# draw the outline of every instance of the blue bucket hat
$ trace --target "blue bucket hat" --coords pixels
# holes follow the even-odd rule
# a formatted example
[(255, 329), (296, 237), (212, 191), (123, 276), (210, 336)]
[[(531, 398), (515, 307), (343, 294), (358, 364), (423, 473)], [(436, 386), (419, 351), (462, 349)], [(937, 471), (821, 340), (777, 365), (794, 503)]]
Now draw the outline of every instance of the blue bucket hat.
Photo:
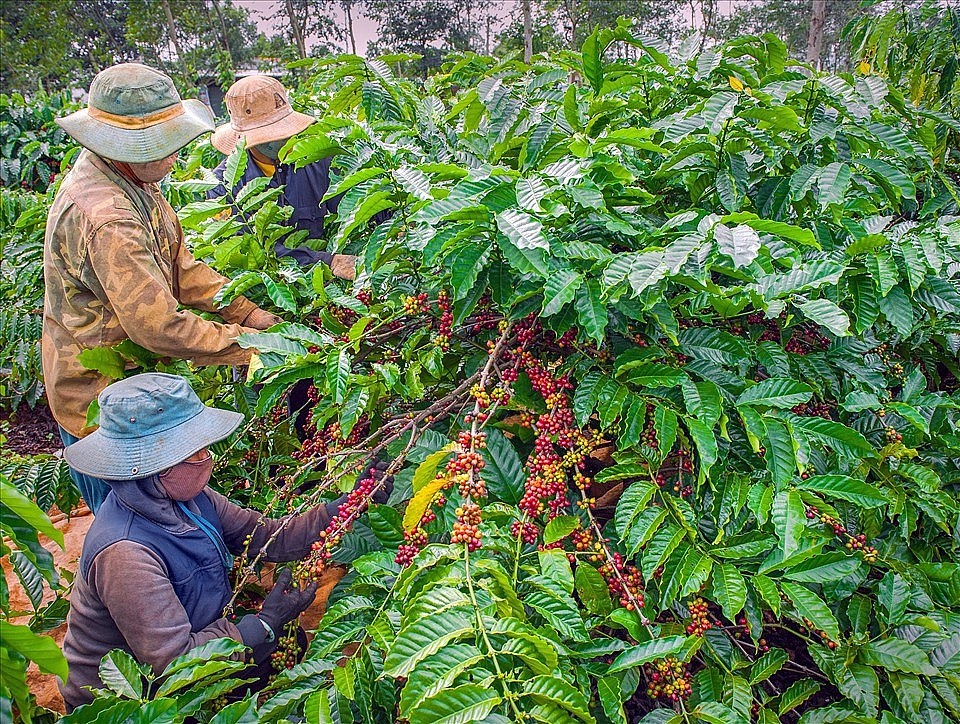
[(160, 373), (144, 373), (110, 384), (99, 395), (100, 427), (90, 435), (67, 447), (63, 453), (70, 466), (79, 472), (107, 480), (127, 480), (147, 477), (176, 465), (200, 450), (230, 435), (244, 419), (243, 414), (205, 406), (185, 379), (179, 376)]

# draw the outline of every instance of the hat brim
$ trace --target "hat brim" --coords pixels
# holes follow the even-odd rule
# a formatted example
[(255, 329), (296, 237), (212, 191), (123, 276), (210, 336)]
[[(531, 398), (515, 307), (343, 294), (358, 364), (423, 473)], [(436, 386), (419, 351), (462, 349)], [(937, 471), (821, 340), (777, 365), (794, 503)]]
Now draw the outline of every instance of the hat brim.
[(79, 472), (106, 480), (127, 480), (148, 477), (176, 465), (202, 449), (228, 436), (237, 429), (245, 417), (240, 413), (205, 406), (200, 413), (174, 427), (162, 432), (133, 439), (108, 437), (101, 428), (64, 449), (64, 456), (70, 466)]
[(206, 105), (194, 99), (183, 100), (184, 113), (174, 118), (146, 128), (136, 129), (118, 128), (91, 117), (86, 108), (56, 120), (57, 124), (79, 143), (101, 157), (125, 163), (148, 163), (166, 158), (179, 150), (201, 135), (213, 131), (214, 127), (212, 116)]
[(229, 122), (217, 128), (211, 138), (212, 145), (223, 154), (228, 155), (233, 153), (240, 138), (245, 138), (247, 148), (263, 143), (287, 139), (301, 132), (317, 121), (309, 115), (293, 111), (288, 115), (276, 122), (246, 131), (237, 131)]

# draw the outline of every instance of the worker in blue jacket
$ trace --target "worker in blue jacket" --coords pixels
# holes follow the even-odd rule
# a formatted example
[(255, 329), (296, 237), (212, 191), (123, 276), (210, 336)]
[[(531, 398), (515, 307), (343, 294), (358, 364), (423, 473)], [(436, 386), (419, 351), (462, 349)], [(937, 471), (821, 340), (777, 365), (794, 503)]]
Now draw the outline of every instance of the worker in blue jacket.
[[(322, 238), (324, 216), (336, 213), (339, 197), (321, 201), (329, 189), (330, 160), (325, 158), (297, 169), (290, 165), (279, 163), (279, 152), (288, 139), (310, 126), (315, 120), (312, 116), (292, 110), (286, 89), (278, 80), (266, 75), (253, 75), (237, 80), (224, 96), (231, 122), (217, 128), (212, 138), (213, 146), (229, 157), (242, 137), (245, 141), (248, 157), (243, 176), (233, 190), (234, 194), (253, 179), (264, 176), (271, 178), (268, 187), (284, 186), (278, 203), (294, 209), (290, 222), (298, 229), (307, 231), (309, 238)], [(303, 266), (322, 262), (329, 265), (336, 276), (350, 280), (356, 278), (356, 256), (318, 251), (302, 246), (291, 249), (278, 242), (275, 249), (277, 256), (289, 256)], [(209, 199), (223, 197), (227, 191), (222, 184), (207, 193)], [(226, 158), (214, 172), (222, 183), (226, 166)]]

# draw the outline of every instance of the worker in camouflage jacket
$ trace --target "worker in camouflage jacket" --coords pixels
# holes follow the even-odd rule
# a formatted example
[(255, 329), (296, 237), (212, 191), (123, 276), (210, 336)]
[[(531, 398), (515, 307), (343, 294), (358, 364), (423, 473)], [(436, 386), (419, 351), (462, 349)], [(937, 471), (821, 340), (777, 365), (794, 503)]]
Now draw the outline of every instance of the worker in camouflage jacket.
[[(289, 139), (315, 122), (312, 116), (295, 111), (290, 104), (287, 91), (279, 81), (267, 75), (252, 75), (236, 81), (227, 91), (224, 99), (231, 121), (217, 128), (211, 139), (212, 145), (228, 157), (234, 153), (240, 140), (244, 139), (246, 160), (242, 177), (230, 192), (235, 196), (248, 182), (261, 177), (269, 177), (268, 188), (283, 187), (279, 203), (293, 208), (289, 223), (296, 229), (306, 231), (309, 239), (322, 239), (324, 217), (337, 212), (339, 196), (324, 200), (329, 188), (330, 172), (330, 158), (325, 158), (298, 168), (279, 162), (279, 151)], [(275, 248), (276, 256), (293, 258), (300, 265), (310, 265), (320, 262), (327, 264), (336, 276), (350, 280), (356, 278), (356, 256), (319, 251), (303, 246), (290, 248), (277, 241)], [(209, 199), (220, 198), (228, 193), (222, 183), (206, 193)], [(213, 172), (223, 183), (226, 165), (226, 158)]]
[[(78, 358), (84, 350), (117, 344), (128, 339), (159, 355), (190, 360), (199, 364), (247, 364), (252, 351), (237, 346), (238, 335), (265, 329), (282, 320), (242, 297), (223, 307), (214, 300), (229, 280), (194, 258), (185, 244), (179, 219), (156, 185), (173, 168), (179, 149), (213, 128), (211, 113), (201, 102), (181, 99), (169, 76), (146, 66), (132, 63), (110, 67), (97, 75), (90, 88), (88, 107), (56, 121), (85, 148), (58, 190), (47, 220), (44, 254), (45, 297), (42, 344), (44, 381), (49, 405), (67, 446), (95, 429), (87, 420), (88, 406), (111, 381), (98, 371), (87, 369)], [(108, 490), (104, 481), (70, 470), (88, 506), (96, 513)], [(206, 320), (188, 309), (217, 314), (223, 321)]]

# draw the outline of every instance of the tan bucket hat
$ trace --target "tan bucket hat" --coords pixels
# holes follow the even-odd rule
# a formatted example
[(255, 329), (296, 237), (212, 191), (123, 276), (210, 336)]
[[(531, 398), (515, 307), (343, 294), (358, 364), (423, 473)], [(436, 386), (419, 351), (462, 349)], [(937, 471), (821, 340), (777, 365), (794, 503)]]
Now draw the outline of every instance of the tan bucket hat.
[(214, 130), (213, 116), (207, 106), (196, 100), (182, 100), (170, 77), (159, 71), (139, 63), (124, 63), (107, 68), (96, 75), (90, 87), (88, 107), (56, 120), (57, 124), (82, 145), (102, 157), (125, 163), (146, 163), (166, 158), (203, 134)]
[(232, 154), (240, 137), (245, 138), (247, 147), (274, 141), (284, 140), (302, 131), (316, 121), (312, 116), (294, 111), (289, 102), (287, 91), (279, 81), (267, 75), (252, 75), (236, 81), (228, 90), (225, 96), (226, 107), (230, 116), (230, 122), (217, 128), (211, 140), (213, 146), (226, 155)]

